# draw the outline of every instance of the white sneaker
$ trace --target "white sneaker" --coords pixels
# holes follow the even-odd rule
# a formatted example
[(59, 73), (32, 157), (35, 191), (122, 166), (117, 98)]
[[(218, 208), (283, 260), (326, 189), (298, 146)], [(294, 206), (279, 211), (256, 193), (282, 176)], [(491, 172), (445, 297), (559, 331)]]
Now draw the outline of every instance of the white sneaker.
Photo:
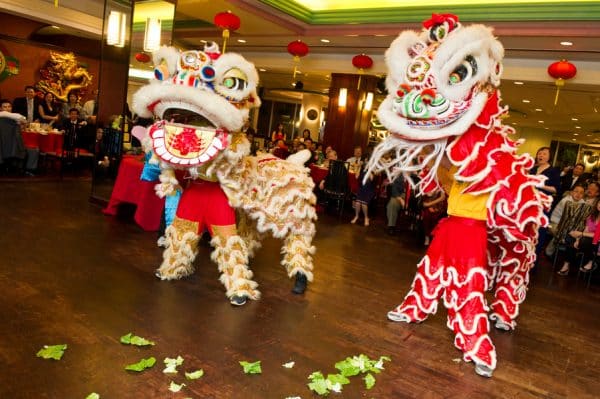
[(158, 238), (157, 242), (157, 246), (163, 248), (167, 248), (167, 241), (165, 236), (162, 236)]

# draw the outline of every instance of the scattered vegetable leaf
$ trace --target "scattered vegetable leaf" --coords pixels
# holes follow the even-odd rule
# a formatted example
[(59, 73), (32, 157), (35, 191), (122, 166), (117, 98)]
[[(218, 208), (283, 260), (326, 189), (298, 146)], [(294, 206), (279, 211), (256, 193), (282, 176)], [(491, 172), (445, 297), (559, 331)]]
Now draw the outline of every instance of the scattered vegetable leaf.
[(155, 345), (155, 343), (154, 342), (138, 336), (131, 334), (133, 333), (128, 333), (120, 338), (120, 342), (124, 344), (134, 345), (138, 346), (142, 346)]
[(163, 370), (163, 373), (172, 373), (174, 374), (178, 372), (176, 368), (182, 364), (183, 364), (184, 360), (181, 356), (176, 357), (178, 358), (166, 358), (165, 357), (164, 362), (167, 367)]
[(146, 359), (142, 359), (137, 363), (131, 364), (126, 366), (125, 369), (126, 370), (140, 372), (148, 368), (149, 368), (153, 367), (156, 361), (155, 357), (150, 357)]
[(282, 365), (285, 369), (286, 368), (290, 369), (294, 367), (295, 363), (296, 362), (292, 361), (287, 363), (286, 363)]
[(37, 357), (41, 357), (45, 359), (50, 359), (59, 360), (63, 357), (64, 352), (67, 348), (67, 344), (61, 344), (57, 345), (44, 345), (44, 348), (39, 350), (36, 355)]
[(182, 383), (183, 384), (176, 384), (175, 382), (171, 381), (169, 388), (170, 391), (175, 393), (180, 391), (186, 384)]
[(204, 374), (204, 371), (201, 369), (193, 372), (185, 372), (185, 377), (190, 380), (193, 380), (201, 378)]
[(373, 376), (372, 374), (368, 373), (364, 378), (366, 389), (371, 389), (375, 384), (376, 380)]
[(247, 374), (261, 374), (262, 372), (261, 366), (261, 362), (260, 360), (252, 363), (245, 361), (240, 361), (239, 363), (243, 368), (244, 373)]
[(94, 393), (89, 394), (85, 399), (100, 399), (100, 395), (94, 392)]

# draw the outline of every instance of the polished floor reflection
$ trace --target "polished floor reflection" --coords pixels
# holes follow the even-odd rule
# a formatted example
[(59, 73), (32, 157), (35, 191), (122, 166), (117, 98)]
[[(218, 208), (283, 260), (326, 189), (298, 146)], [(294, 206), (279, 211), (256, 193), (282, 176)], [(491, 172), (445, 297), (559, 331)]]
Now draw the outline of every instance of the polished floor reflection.
[[(365, 390), (363, 381), (356, 376), (337, 398), (593, 398), (600, 390), (597, 367), (600, 362), (600, 291), (597, 280), (589, 290), (573, 277), (554, 279), (550, 286), (547, 263), (535, 276), (515, 334), (492, 331), (500, 360), (492, 380), (474, 375), (473, 366), (457, 360), (461, 355), (452, 345), (452, 332), (446, 328), (444, 310), (419, 326), (387, 322), (385, 313), (400, 301), (410, 284), (417, 260), (423, 251), (408, 231), (393, 237), (385, 235), (381, 211), (367, 228), (323, 214), (318, 223), (315, 281), (303, 297), (290, 294), (291, 284), (279, 263), (279, 242), (267, 239), (251, 265), (264, 298), (236, 309), (227, 302), (215, 266), (209, 259), (210, 248), (201, 247), (195, 276), (177, 282), (161, 282), (152, 275), (161, 258), (154, 233), (144, 232), (130, 220), (103, 216), (99, 208), (88, 202), (89, 181), (67, 180), (60, 182), (0, 182), (0, 223), (2, 227), (0, 274), (0, 398), (83, 398), (95, 391), (103, 398), (258, 398), (315, 397), (306, 387), (311, 372), (335, 373), (334, 364), (345, 357), (363, 353), (373, 358), (385, 354), (392, 358), (370, 392)], [(70, 346), (61, 361), (41, 360), (34, 355), (45, 344), (63, 344)], [(157, 342), (154, 347), (141, 349), (119, 344), (119, 337), (130, 332)], [(124, 371), (124, 366), (150, 356), (159, 360), (153, 368), (137, 375)], [(164, 357), (183, 357), (185, 361), (178, 376), (162, 374)], [(263, 375), (245, 375), (237, 362), (262, 360)], [(203, 368), (206, 374), (200, 380), (186, 381), (182, 372)], [(168, 391), (170, 381), (187, 384), (177, 395)], [(295, 368), (285, 369), (281, 364), (295, 360)]]

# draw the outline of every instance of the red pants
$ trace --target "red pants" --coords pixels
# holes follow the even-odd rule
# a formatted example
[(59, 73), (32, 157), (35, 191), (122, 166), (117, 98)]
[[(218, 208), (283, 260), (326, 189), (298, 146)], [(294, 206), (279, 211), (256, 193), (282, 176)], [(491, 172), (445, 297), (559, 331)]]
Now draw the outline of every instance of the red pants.
[(184, 190), (176, 212), (177, 217), (183, 219), (198, 222), (198, 235), (208, 228), (212, 236), (212, 226), (227, 226), (236, 224), (235, 212), (229, 204), (228, 200), (219, 183), (200, 180), (195, 180)]

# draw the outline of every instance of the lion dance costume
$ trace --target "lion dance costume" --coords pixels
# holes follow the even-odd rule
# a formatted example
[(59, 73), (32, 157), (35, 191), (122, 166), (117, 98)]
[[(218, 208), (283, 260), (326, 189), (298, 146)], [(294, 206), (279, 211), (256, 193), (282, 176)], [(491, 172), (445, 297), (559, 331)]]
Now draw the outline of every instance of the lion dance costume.
[[(439, 298), (443, 298), (448, 314), (447, 325), (455, 334), (454, 345), (463, 352), (464, 361), (474, 361), (477, 374), (490, 377), (496, 367), (496, 352), (489, 335), (488, 311), (497, 329), (512, 330), (528, 285), (528, 271), (534, 262), (538, 228), (548, 224), (542, 210), (550, 205), (551, 198), (535, 189), (543, 183), (543, 177), (528, 175), (534, 161), (530, 155), (516, 155), (517, 143), (508, 137), (515, 131), (500, 121), (508, 110), (500, 106), (499, 86), (504, 48), (488, 28), (481, 25), (461, 26), (456, 15), (434, 15), (425, 23), (422, 33), (408, 31), (401, 33), (386, 52), (388, 75), (386, 83), (389, 94), (379, 108), (378, 118), (391, 133), (375, 150), (369, 165), (369, 172), (385, 171), (392, 180), (402, 173), (419, 194), (445, 188), (448, 193), (448, 217), (440, 222), (434, 232), (434, 238), (418, 268), (410, 290), (402, 303), (388, 314), (388, 318), (394, 321), (419, 323), (436, 312)], [(490, 309), (486, 303), (485, 291), (493, 289), (495, 297)], [(411, 174), (420, 174), (418, 183), (411, 179)], [(391, 162), (385, 155), (392, 151), (395, 155)]]
[[(178, 279), (192, 273), (200, 235), (206, 228), (211, 233), (214, 250), (210, 258), (217, 263), (227, 295), (233, 305), (243, 305), (247, 299), (258, 299), (260, 295), (248, 265), (249, 259), (260, 245), (262, 235), (269, 232), (275, 237), (284, 239), (282, 263), (289, 276), (296, 278), (293, 292), (301, 294), (312, 279), (312, 264), (315, 211), (314, 184), (303, 165), (310, 155), (307, 151), (284, 160), (268, 155), (249, 157), (250, 143), (240, 131), (251, 109), (260, 105), (256, 90), (258, 75), (253, 65), (236, 53), (220, 54), (217, 44), (211, 43), (202, 51), (180, 51), (171, 47), (163, 47), (154, 54), (155, 80), (134, 95), (134, 110), (139, 116), (159, 119), (147, 131), (146, 145), (154, 154), (149, 162), (160, 165), (161, 172), (157, 192), (161, 196), (181, 195), (173, 221), (166, 231), (166, 248), (157, 275), (162, 279)], [(191, 181), (184, 188), (176, 178), (175, 169), (183, 169)]]

